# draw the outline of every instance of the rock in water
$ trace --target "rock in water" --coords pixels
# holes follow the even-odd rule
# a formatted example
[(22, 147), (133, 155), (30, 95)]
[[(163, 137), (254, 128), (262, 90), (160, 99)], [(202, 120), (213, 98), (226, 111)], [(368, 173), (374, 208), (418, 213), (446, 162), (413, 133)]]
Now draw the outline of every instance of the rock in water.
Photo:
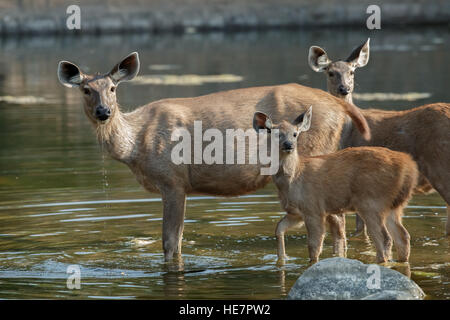
[(295, 300), (346, 300), (350, 299), (385, 300), (414, 300), (423, 299), (425, 295), (421, 288), (415, 283), (407, 277), (397, 271), (378, 265), (368, 265), (356, 260), (341, 258), (328, 258), (320, 261), (309, 268), (300, 276), (290, 291), (287, 298)]

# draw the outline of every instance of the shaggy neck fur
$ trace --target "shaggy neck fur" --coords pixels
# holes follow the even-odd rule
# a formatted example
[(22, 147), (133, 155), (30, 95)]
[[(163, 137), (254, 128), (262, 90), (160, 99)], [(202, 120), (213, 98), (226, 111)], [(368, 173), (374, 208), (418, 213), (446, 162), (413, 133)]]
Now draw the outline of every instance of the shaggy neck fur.
[(352, 93), (348, 93), (350, 94), (347, 94), (344, 98), (345, 101), (349, 103), (353, 104)]
[(112, 158), (129, 164), (133, 158), (133, 151), (135, 147), (135, 143), (136, 135), (130, 123), (127, 121), (126, 114), (121, 113), (118, 107), (110, 119), (106, 123), (102, 124), (97, 122), (95, 125), (96, 128), (97, 138), (100, 144), (105, 148)]
[(284, 153), (280, 151), (280, 166), (279, 170), (277, 174), (279, 176), (289, 177), (291, 181), (300, 175), (304, 166), (304, 164), (300, 156), (298, 154), (296, 149), (295, 151), (289, 154)]

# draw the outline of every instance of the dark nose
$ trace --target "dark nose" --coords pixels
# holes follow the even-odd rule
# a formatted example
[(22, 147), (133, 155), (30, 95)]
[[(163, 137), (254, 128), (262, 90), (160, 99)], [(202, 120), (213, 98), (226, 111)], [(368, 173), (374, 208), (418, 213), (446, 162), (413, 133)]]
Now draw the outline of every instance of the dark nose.
[(283, 149), (288, 150), (292, 150), (293, 148), (293, 143), (288, 141), (285, 141), (283, 144)]
[(349, 89), (345, 86), (343, 85), (339, 85), (338, 90), (339, 94), (344, 95), (344, 96), (348, 94), (349, 93)]
[(97, 118), (98, 119), (102, 121), (106, 120), (110, 117), (111, 113), (110, 109), (104, 106), (100, 105), (96, 108), (95, 114)]

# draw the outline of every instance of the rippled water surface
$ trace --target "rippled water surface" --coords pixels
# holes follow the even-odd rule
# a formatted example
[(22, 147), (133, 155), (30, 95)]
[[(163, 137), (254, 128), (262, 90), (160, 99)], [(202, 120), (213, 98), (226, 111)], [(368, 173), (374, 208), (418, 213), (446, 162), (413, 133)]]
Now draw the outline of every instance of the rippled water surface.
[[(197, 298), (278, 299), (284, 297), (297, 278), (308, 266), (305, 228), (290, 232), (287, 238), (287, 253), (291, 258), (283, 268), (276, 265), (274, 228), (282, 214), (273, 184), (251, 195), (232, 198), (193, 196), (188, 198), (183, 245), (184, 271), (164, 264), (161, 245), (162, 205), (158, 194), (149, 194), (140, 187), (127, 167), (108, 158), (97, 144), (91, 128), (82, 110), (79, 92), (61, 87), (56, 78), (57, 61), (64, 59), (76, 62), (87, 72), (105, 72), (130, 51), (139, 51), (142, 65), (139, 81), (120, 85), (117, 95), (124, 111), (160, 98), (192, 96), (233, 88), (296, 82), (325, 89), (325, 77), (311, 71), (307, 65), (307, 49), (314, 44), (325, 47), (331, 57), (342, 58), (367, 37), (365, 33), (332, 30), (324, 31), (249, 33), (170, 36), (112, 36), (100, 38), (44, 38), (0, 39), (0, 298), (105, 298), (128, 299), (141, 298), (158, 299)], [(404, 109), (436, 101), (449, 101), (449, 73), (444, 69), (450, 60), (448, 30), (426, 29), (418, 31), (385, 31), (371, 35), (372, 55), (367, 67), (356, 72), (356, 92), (361, 94), (356, 103), (362, 107)], [(450, 299), (450, 272), (449, 239), (444, 237), (446, 215), (443, 200), (436, 194), (414, 197), (405, 213), (404, 222), (412, 237), (411, 276), (423, 289), (430, 299)], [(350, 237), (348, 257), (371, 263), (375, 261), (374, 248), (362, 239)], [(67, 267), (78, 264), (81, 269), (81, 290), (71, 290), (66, 287)], [(327, 236), (322, 258), (331, 256), (331, 242)], [(350, 234), (354, 226), (354, 216), (349, 216), (347, 230)]]

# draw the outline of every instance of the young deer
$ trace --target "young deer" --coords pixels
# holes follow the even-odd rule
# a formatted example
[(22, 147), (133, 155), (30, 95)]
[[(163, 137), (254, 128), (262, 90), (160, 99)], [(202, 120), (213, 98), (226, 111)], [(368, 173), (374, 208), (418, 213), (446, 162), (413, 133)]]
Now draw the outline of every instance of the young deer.
[[(409, 153), (417, 163), (421, 174), (415, 193), (427, 193), (433, 188), (440, 194), (447, 204), (447, 215), (446, 234), (450, 236), (450, 103), (434, 103), (404, 111), (389, 111), (373, 109), (360, 110), (369, 124), (372, 135), (371, 141), (361, 140), (354, 132), (352, 124), (348, 121), (343, 133), (341, 144), (342, 148), (368, 145), (386, 147), (390, 149)], [(346, 60), (333, 62), (328, 57), (324, 49), (313, 45), (309, 51), (309, 65), (315, 72), (324, 72), (327, 78), (327, 86), (330, 93), (348, 102), (353, 103), (352, 95), (354, 87), (354, 70), (368, 64), (370, 48), (370, 38), (365, 43), (356, 48)], [(364, 231), (364, 223), (357, 217), (357, 233)]]
[(191, 145), (195, 145), (194, 138), (194, 121), (202, 121), (203, 130), (216, 127), (224, 136), (227, 129), (252, 129), (250, 124), (256, 109), (269, 113), (276, 120), (291, 117), (305, 110), (307, 106), (314, 103), (317, 107), (315, 127), (306, 134), (304, 140), (299, 140), (299, 145), (306, 154), (314, 155), (332, 152), (338, 148), (341, 131), (345, 123), (346, 115), (350, 116), (366, 138), (370, 137), (370, 132), (367, 128), (367, 124), (356, 107), (323, 91), (294, 84), (233, 90), (191, 98), (167, 99), (156, 101), (140, 107), (129, 113), (122, 113), (117, 102), (116, 86), (123, 81), (133, 79), (139, 71), (138, 53), (132, 53), (122, 60), (108, 74), (86, 75), (72, 62), (60, 61), (58, 68), (58, 78), (63, 85), (79, 89), (83, 97), (84, 111), (96, 130), (99, 142), (113, 158), (126, 164), (147, 191), (161, 193), (163, 202), (163, 231), (162, 237), (165, 260), (170, 260), (181, 255), (181, 245), (184, 222), (186, 195), (195, 193), (228, 196), (240, 195), (254, 191), (265, 186), (270, 180), (270, 176), (260, 176), (261, 164), (227, 165), (219, 164), (197, 164), (191, 159), (193, 164), (175, 164), (171, 159), (172, 148), (179, 142), (171, 140), (171, 134), (177, 128), (186, 128), (191, 134)]
[[(311, 157), (301, 156), (297, 150), (297, 140), (302, 132), (308, 131), (311, 125), (312, 108), (297, 117), (292, 124), (286, 121), (274, 125), (265, 113), (256, 112), (253, 121), (255, 130), (266, 129), (273, 131), (279, 129), (279, 170), (272, 178), (277, 187), (282, 207), (288, 213), (279, 222), (276, 229), (279, 259), (283, 261), (285, 257), (284, 235), (287, 230), (304, 221), (308, 235), (308, 248), (311, 262), (317, 262), (320, 255), (325, 234), (325, 224), (327, 217), (357, 210), (367, 225), (369, 234), (377, 249), (377, 261), (382, 264), (391, 258), (392, 236), (396, 246), (399, 261), (408, 261), (410, 251), (409, 234), (402, 224), (402, 213), (417, 182), (418, 174), (417, 165), (408, 154), (377, 147), (368, 147), (350, 148), (326, 155)], [(345, 232), (337, 235), (341, 239), (335, 239), (338, 243), (340, 256), (344, 255)]]

